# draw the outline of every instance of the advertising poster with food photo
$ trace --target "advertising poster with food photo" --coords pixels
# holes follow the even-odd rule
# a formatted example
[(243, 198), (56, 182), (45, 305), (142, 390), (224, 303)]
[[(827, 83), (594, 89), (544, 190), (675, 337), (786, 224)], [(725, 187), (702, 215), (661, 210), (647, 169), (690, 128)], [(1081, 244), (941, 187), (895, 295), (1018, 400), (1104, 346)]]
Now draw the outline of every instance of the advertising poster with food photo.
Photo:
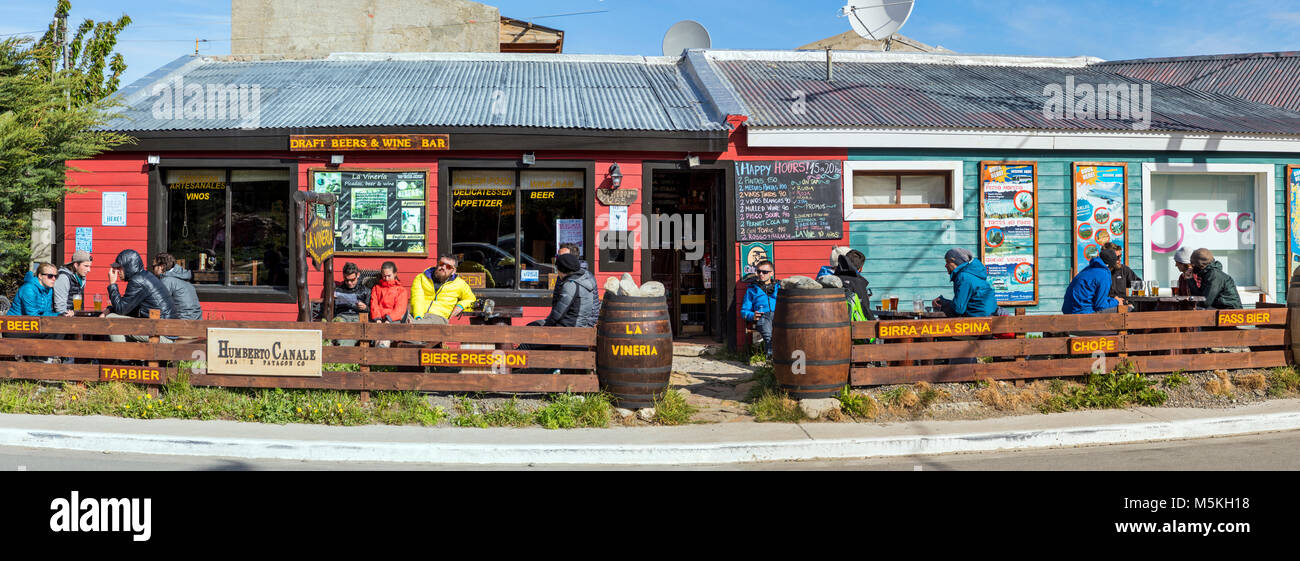
[(1074, 203), (1073, 239), (1074, 251), (1073, 270), (1075, 274), (1087, 266), (1089, 261), (1097, 256), (1105, 244), (1109, 242), (1121, 247), (1121, 260), (1127, 264), (1127, 257), (1124, 253), (1126, 236), (1127, 194), (1126, 171), (1123, 163), (1102, 163), (1080, 162), (1073, 165), (1072, 179)]
[(981, 162), (981, 259), (988, 270), (989, 279), (1000, 305), (1035, 305), (1037, 301), (1037, 201), (1035, 164), (1028, 162)]

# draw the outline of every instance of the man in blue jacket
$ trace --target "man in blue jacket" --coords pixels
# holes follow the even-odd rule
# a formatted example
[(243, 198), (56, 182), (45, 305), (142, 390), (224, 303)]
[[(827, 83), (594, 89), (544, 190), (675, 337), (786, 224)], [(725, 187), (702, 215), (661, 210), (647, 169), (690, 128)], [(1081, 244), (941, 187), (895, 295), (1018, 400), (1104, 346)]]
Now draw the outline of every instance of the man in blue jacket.
[(969, 250), (962, 248), (954, 248), (945, 253), (945, 266), (949, 273), (954, 290), (954, 297), (950, 300), (941, 296), (933, 300), (932, 304), (936, 310), (940, 310), (950, 317), (986, 317), (994, 315), (997, 305), (993, 289), (987, 279), (987, 270), (973, 255)]
[(1098, 256), (1089, 261), (1089, 265), (1077, 274), (1066, 289), (1062, 309), (1063, 314), (1115, 313), (1122, 301), (1110, 296), (1112, 277), (1109, 265), (1118, 261), (1118, 256), (1112, 249), (1102, 249)]
[(741, 309), (742, 315), (747, 322), (754, 322), (755, 328), (763, 338), (767, 357), (771, 358), (772, 319), (780, 284), (775, 282), (774, 264), (769, 260), (764, 260), (756, 264), (756, 273), (759, 279), (749, 284)]

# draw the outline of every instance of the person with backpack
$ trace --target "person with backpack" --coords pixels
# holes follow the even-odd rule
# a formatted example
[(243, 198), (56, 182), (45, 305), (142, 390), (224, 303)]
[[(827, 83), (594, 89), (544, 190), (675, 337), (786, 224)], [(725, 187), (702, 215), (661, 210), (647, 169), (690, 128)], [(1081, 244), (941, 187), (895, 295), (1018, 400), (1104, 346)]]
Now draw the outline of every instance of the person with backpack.
[(766, 355), (770, 359), (772, 355), (772, 320), (775, 309), (777, 295), (779, 291), (779, 283), (775, 282), (775, 273), (773, 261), (763, 260), (755, 265), (757, 279), (749, 284), (745, 296), (741, 310), (742, 315), (745, 321), (753, 323), (755, 328), (763, 338)]
[(951, 300), (940, 296), (932, 301), (935, 310), (940, 310), (950, 317), (986, 317), (993, 316), (998, 308), (993, 288), (987, 279), (987, 270), (983, 265), (969, 250), (962, 248), (953, 248), (945, 253), (945, 266), (950, 276), (954, 291), (954, 296)]
[(870, 298), (872, 294), (868, 287), (869, 283), (861, 274), (861, 270), (865, 264), (865, 254), (855, 249), (851, 249), (838, 257), (836, 266), (832, 274), (839, 278), (844, 289), (850, 312), (850, 321), (870, 321), (876, 319), (870, 305)]

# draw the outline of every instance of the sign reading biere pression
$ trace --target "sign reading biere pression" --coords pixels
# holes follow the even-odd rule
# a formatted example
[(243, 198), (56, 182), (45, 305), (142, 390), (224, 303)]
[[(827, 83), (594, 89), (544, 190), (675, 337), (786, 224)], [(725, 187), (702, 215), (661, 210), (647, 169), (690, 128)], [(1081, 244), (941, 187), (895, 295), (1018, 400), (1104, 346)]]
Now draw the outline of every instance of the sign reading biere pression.
[(208, 328), (207, 369), (209, 374), (227, 374), (273, 376), (321, 376), (322, 334), (321, 330), (296, 330)]
[(290, 151), (316, 151), (321, 150), (354, 151), (411, 150), (450, 150), (448, 134), (357, 134), (355, 135), (289, 135)]

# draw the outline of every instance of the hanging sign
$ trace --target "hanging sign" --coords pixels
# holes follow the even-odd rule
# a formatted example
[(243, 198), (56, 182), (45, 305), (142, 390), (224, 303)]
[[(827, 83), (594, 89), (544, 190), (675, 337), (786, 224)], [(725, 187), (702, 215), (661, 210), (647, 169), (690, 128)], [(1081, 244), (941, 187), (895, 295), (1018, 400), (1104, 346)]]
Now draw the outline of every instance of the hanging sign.
[(1036, 162), (1014, 162), (986, 161), (980, 163), (981, 205), (981, 258), (988, 271), (988, 279), (994, 290), (999, 305), (1018, 306), (1032, 306), (1038, 304), (1037, 233)]
[[(1073, 270), (1075, 274), (1088, 266), (1088, 262), (1097, 256), (1105, 243), (1110, 242), (1126, 249), (1127, 217), (1127, 188), (1125, 163), (1075, 162), (1073, 166), (1072, 176), (1074, 205), (1073, 236), (1074, 257)], [(1126, 255), (1122, 251), (1121, 262), (1127, 263)]]
[(844, 237), (842, 203), (843, 193), (842, 162), (827, 160), (799, 160), (795, 161), (735, 161), (737, 241), (806, 240), (837, 240)]
[(328, 220), (314, 214), (306, 234), (306, 249), (308, 253), (315, 261), (317, 268), (327, 259), (333, 257), (335, 249), (334, 231), (333, 226)]
[(84, 251), (88, 253), (93, 253), (93, 227), (76, 227), (76, 235), (75, 250), (80, 251)]
[(742, 279), (750, 275), (756, 274), (756, 267), (759, 262), (766, 260), (776, 261), (773, 258), (773, 244), (769, 242), (742, 243), (740, 257), (741, 260), (740, 265)]

